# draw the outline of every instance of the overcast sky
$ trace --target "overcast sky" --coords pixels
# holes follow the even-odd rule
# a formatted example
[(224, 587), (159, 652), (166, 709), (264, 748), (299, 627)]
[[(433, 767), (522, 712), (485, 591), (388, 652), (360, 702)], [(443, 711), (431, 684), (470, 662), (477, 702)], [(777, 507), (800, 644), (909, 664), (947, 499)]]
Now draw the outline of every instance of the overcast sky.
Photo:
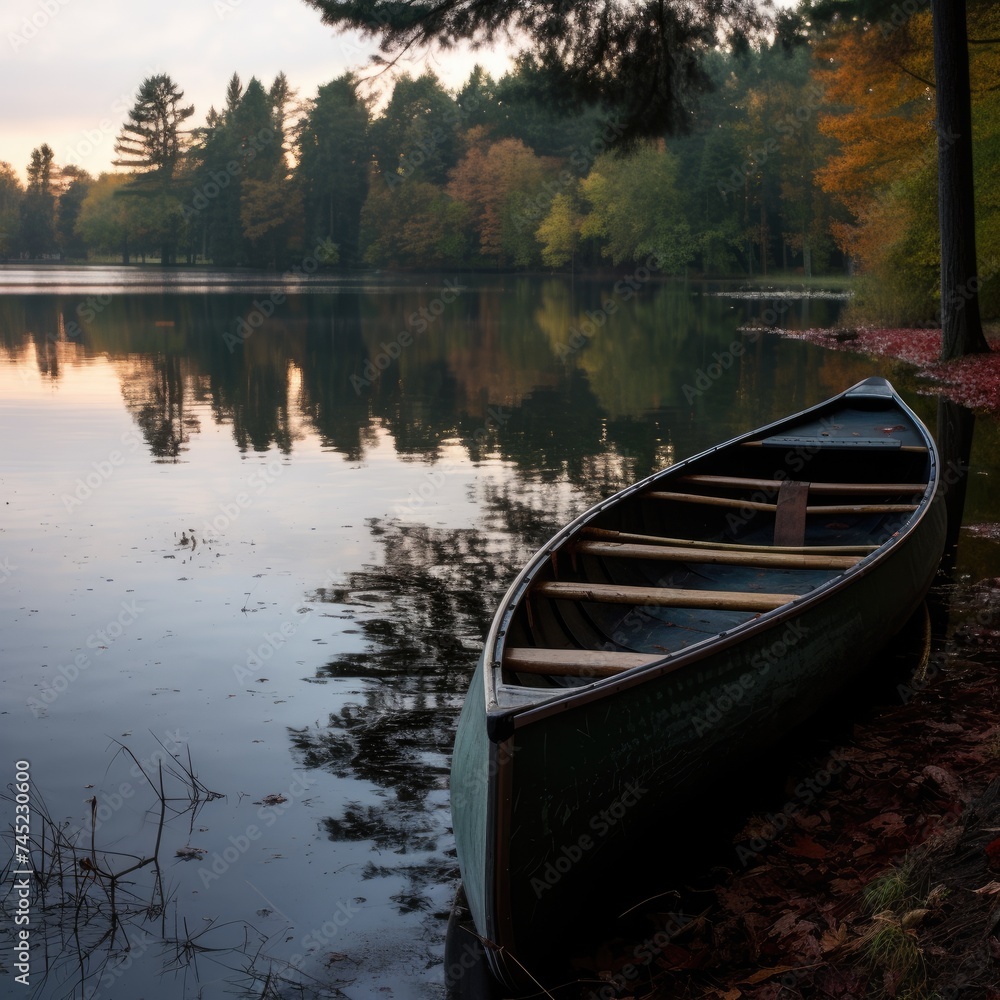
[[(245, 84), (255, 74), (266, 87), (283, 70), (301, 98), (314, 98), (317, 88), (351, 68), (370, 76), (366, 66), (374, 45), (353, 34), (336, 33), (322, 23), (318, 11), (298, 0), (0, 0), (3, 55), (0, 59), (0, 92), (4, 99), (0, 117), (0, 161), (8, 161), (23, 178), (32, 149), (48, 141), (59, 165), (75, 163), (95, 175), (111, 168), (114, 141), (144, 77), (167, 72), (185, 93), (185, 103), (196, 105), (191, 125), (201, 124), (210, 105), (222, 106), (228, 78), (236, 71)], [(416, 74), (429, 65), (449, 87), (459, 86), (478, 60), (497, 76), (507, 61), (501, 53), (452, 51), (444, 54), (429, 53), (403, 67)]]
[[(352, 34), (337, 33), (321, 22), (319, 11), (298, 0), (0, 0), (0, 46), (0, 93), (4, 94), (0, 123), (0, 160), (9, 162), (23, 179), (32, 149), (48, 141), (60, 165), (76, 163), (95, 175), (111, 168), (114, 141), (144, 77), (167, 72), (185, 93), (185, 103), (196, 105), (191, 124), (201, 124), (210, 105), (222, 106), (229, 77), (236, 71), (245, 84), (255, 74), (267, 88), (279, 72), (284, 71), (301, 99), (314, 97), (318, 87), (351, 69), (370, 75), (366, 66), (374, 45)], [(421, 63), (403, 66), (418, 75), (427, 64), (451, 87), (463, 82), (477, 60), (501, 71), (505, 61), (495, 53), (425, 55)]]

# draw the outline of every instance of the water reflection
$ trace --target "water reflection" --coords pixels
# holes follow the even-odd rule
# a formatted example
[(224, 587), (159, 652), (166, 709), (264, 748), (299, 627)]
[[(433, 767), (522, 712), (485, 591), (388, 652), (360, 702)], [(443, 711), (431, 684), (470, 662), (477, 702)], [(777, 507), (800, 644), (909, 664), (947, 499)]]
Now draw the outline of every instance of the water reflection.
[[(738, 380), (724, 379), (687, 399), (683, 390), (732, 345), (736, 318), (760, 304), (735, 306), (683, 286), (649, 288), (623, 296), (612, 283), (597, 285), (518, 281), (503, 289), (490, 284), (467, 287), (443, 308), (433, 286), (403, 295), (366, 295), (347, 289), (338, 294), (289, 296), (276, 305), (265, 294), (125, 294), (0, 297), (0, 348), (21, 363), (29, 356), (44, 378), (58, 382), (64, 365), (106, 355), (117, 364), (126, 402), (157, 457), (176, 461), (199, 428), (187, 412), (189, 401), (209, 400), (215, 421), (230, 424), (240, 451), (292, 450), (299, 420), (305, 418), (328, 446), (358, 460), (372, 443), (366, 428), (373, 417), (390, 431), (398, 453), (432, 458), (443, 440), (457, 432), (473, 452), (481, 447), (474, 434), (491, 417), (491, 407), (522, 408), (511, 422), (493, 418), (503, 452), (526, 468), (560, 468), (560, 454), (574, 456), (610, 442), (651, 462), (659, 442), (648, 413), (654, 409), (669, 426), (704, 407), (738, 422), (744, 410), (757, 410), (762, 393), (801, 395), (800, 371), (778, 372), (773, 360), (781, 346), (766, 337), (745, 345), (745, 353), (730, 359)], [(822, 367), (831, 391), (841, 388), (836, 359)], [(834, 305), (815, 302), (813, 322), (829, 319)]]
[(366, 801), (351, 800), (341, 814), (324, 819), (323, 830), (332, 841), (365, 841), (394, 856), (390, 866), (375, 858), (364, 867), (363, 880), (401, 874), (407, 883), (392, 897), (400, 914), (433, 910), (432, 890), (457, 879), (446, 792), (451, 748), (459, 709), (493, 609), (522, 562), (558, 524), (560, 517), (573, 515), (581, 505), (577, 498), (547, 509), (510, 483), (499, 483), (484, 495), (485, 528), (440, 529), (417, 523), (371, 522), (370, 529), (380, 543), (381, 557), (377, 565), (351, 574), (342, 585), (317, 591), (311, 599), (329, 605), (333, 615), (352, 608), (368, 645), (363, 652), (338, 655), (322, 668), (317, 678), (363, 678), (362, 696), (329, 715), (324, 725), (291, 731), (291, 743), (304, 766), (324, 769), (341, 778), (360, 778), (377, 792)]
[[(384, 896), (425, 980), (439, 983), (444, 917), (457, 874), (448, 812), (447, 773), (456, 717), (493, 608), (530, 553), (558, 527), (591, 503), (653, 470), (881, 371), (906, 388), (892, 367), (804, 344), (736, 333), (768, 304), (703, 297), (695, 285), (646, 286), (628, 298), (610, 282), (460, 279), (469, 286), (439, 309), (440, 281), (393, 291), (346, 286), (274, 300), (270, 288), (129, 293), (100, 287), (0, 297), (0, 410), (18, 420), (18, 439), (8, 435), (5, 473), (18, 477), (0, 552), (22, 575), (0, 582), (6, 685), (5, 717), (18, 737), (45, 747), (22, 702), (109, 617), (100, 588), (146, 606), (131, 646), (112, 646), (51, 713), (59, 728), (68, 800), (93, 776), (74, 760), (103, 732), (184, 725), (196, 753), (223, 771), (232, 815), (206, 823), (220, 851), (247, 828), (238, 806), (251, 767), (275, 768), (258, 794), (289, 785), (289, 768), (324, 780), (315, 806), (288, 811), (261, 861), (249, 851), (242, 874), (276, 894), (288, 889), (294, 932), (269, 926), (239, 894), (246, 879), (235, 876), (201, 896), (197, 878), (176, 896), (181, 913), (223, 912), (204, 939), (173, 935), (178, 955), (208, 958), (185, 942), (224, 941), (229, 919), (264, 928), (230, 963), (227, 989), (272, 961), (277, 969), (331, 914), (332, 900)], [(987, 472), (996, 474), (997, 421), (979, 421), (970, 461), (969, 518), (999, 519)], [(80, 472), (102, 462), (131, 422), (145, 444), (103, 480), (77, 519), (60, 498)], [(294, 634), (263, 676), (233, 687), (232, 665), (295, 614)], [(199, 526), (232, 507), (247, 477), (274, 450), (283, 472), (231, 516), (209, 547)], [(402, 987), (404, 959), (384, 956), (380, 968), (400, 997), (435, 995)], [(809, 302), (793, 319), (803, 325), (835, 321), (836, 302)], [(362, 919), (323, 954), (363, 954)], [(960, 548), (960, 572), (997, 564), (980, 546)], [(198, 527), (198, 552), (179, 551), (175, 531)], [(71, 427), (88, 449), (66, 472)], [(101, 410), (115, 413), (103, 440), (92, 428)], [(388, 949), (380, 913), (368, 949)], [(319, 953), (295, 973), (323, 977)], [(909, 395), (932, 425), (934, 402)], [(274, 725), (278, 741), (249, 761)], [(269, 866), (280, 851), (285, 860), (280, 879)], [(53, 587), (52, 565), (67, 573)]]

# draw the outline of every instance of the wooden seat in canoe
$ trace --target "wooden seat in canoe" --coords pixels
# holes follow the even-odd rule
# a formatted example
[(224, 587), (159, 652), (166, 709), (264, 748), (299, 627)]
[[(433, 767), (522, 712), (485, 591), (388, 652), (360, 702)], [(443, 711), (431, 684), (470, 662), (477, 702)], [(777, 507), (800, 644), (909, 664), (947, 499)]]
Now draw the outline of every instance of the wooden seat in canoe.
[(583, 541), (573, 546), (572, 551), (581, 554), (609, 558), (681, 561), (710, 564), (751, 566), (765, 568), (846, 570), (862, 560), (863, 555), (835, 555), (790, 553), (771, 551), (754, 551), (748, 552), (720, 549), (648, 544), (612, 541)]
[(835, 555), (866, 555), (878, 549), (876, 545), (785, 546), (689, 539), (619, 531), (588, 526), (581, 529), (581, 535), (588, 538), (610, 541), (704, 549), (721, 551)]
[(659, 587), (625, 586), (584, 582), (540, 582), (529, 593), (557, 600), (649, 606), (761, 612), (771, 611), (796, 599), (803, 595), (768, 593), (716, 591)]
[[(809, 492), (816, 495), (867, 495), (871, 496), (909, 494), (922, 494), (926, 488), (926, 483), (854, 483), (808, 482)], [(738, 489), (764, 490), (770, 492), (776, 492), (784, 480), (779, 480), (729, 476), (692, 474), (679, 477), (677, 481), (692, 485)]]
[[(776, 512), (777, 503), (746, 500), (738, 498), (716, 496), (694, 493), (685, 493), (669, 491), (649, 491), (642, 494), (643, 498), (698, 504), (742, 510), (769, 512)], [(912, 512), (918, 508), (916, 504), (904, 504), (887, 503), (883, 504), (839, 504), (810, 506), (806, 508), (806, 514), (859, 514)]]
[(517, 672), (557, 676), (567, 676), (602, 677), (613, 676), (626, 670), (656, 662), (666, 654), (650, 654), (614, 651), (528, 647), (507, 648), (504, 657), (504, 667)]

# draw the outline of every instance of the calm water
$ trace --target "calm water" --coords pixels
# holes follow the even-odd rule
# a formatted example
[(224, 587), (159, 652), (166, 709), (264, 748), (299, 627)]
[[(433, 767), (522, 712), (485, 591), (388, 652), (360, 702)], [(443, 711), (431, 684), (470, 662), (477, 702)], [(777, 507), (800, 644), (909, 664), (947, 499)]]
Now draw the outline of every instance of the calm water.
[[(3, 786), (14, 780), (16, 761), (29, 761), (34, 840), (46, 832), (49, 860), (34, 849), (33, 867), (67, 876), (31, 899), (31, 997), (260, 997), (268, 976), (308, 985), (307, 995), (441, 997), (444, 928), (458, 877), (448, 809), (447, 768), (457, 714), (493, 605), (528, 553), (562, 522), (622, 485), (729, 436), (822, 399), (871, 374), (888, 374), (932, 427), (937, 407), (898, 367), (736, 329), (771, 308), (781, 324), (796, 327), (834, 323), (841, 303), (828, 299), (743, 300), (694, 285), (521, 279), (265, 282), (240, 274), (173, 275), (109, 268), (0, 271), (0, 677)], [(997, 423), (978, 419), (966, 523), (999, 521)], [(14, 870), (11, 801), (4, 801), (2, 961), (10, 970)], [(974, 579), (1000, 573), (1000, 546), (963, 531), (958, 572)], [(102, 872), (119, 872), (156, 853), (159, 860), (124, 877), (112, 907)], [(62, 829), (63, 847), (53, 852), (46, 818)], [(86, 901), (66, 911), (70, 890)]]

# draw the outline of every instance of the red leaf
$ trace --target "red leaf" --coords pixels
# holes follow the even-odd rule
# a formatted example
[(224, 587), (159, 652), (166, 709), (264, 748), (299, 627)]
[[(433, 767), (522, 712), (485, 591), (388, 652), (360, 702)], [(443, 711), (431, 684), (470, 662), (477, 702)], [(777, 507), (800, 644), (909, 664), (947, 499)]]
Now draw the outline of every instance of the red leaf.
[(794, 840), (792, 844), (785, 847), (786, 852), (795, 856), (817, 859), (826, 858), (830, 854), (828, 850), (812, 838), (805, 836), (797, 836)]

